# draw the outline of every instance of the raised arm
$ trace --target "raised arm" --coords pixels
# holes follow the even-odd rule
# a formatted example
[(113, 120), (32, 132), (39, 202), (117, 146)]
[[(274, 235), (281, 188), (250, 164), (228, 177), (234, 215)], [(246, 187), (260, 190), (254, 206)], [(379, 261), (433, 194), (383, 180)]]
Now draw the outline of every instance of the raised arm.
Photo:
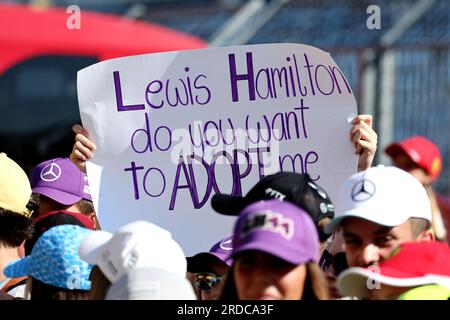
[(72, 151), (70, 155), (70, 159), (81, 171), (86, 173), (86, 161), (93, 157), (93, 152), (95, 152), (96, 148), (95, 144), (89, 139), (89, 134), (81, 125), (75, 124), (72, 128), (75, 134), (75, 142)]
[(377, 148), (377, 140), (378, 138), (376, 132), (372, 128), (373, 119), (371, 115), (366, 114), (364, 115), (358, 115), (353, 121), (353, 125), (350, 131), (350, 138), (352, 142), (355, 146), (355, 154), (359, 155), (358, 168), (358, 172), (370, 168), (374, 159)]

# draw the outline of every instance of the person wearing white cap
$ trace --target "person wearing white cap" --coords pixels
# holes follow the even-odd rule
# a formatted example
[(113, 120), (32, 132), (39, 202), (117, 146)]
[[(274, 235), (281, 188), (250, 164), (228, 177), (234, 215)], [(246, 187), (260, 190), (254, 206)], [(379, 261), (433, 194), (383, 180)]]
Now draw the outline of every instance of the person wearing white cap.
[(425, 190), (418, 180), (408, 173), (395, 167), (385, 167), (380, 165), (358, 173), (348, 178), (341, 188), (338, 197), (335, 201), (335, 217), (326, 228), (328, 233), (342, 227), (347, 261), (350, 267), (366, 267), (377, 264), (387, 258), (392, 249), (404, 242), (417, 241), (433, 241), (434, 237), (430, 229), (431, 221), (431, 207)]
[[(186, 278), (187, 264), (183, 250), (172, 237), (170, 232), (154, 224), (144, 221), (136, 221), (121, 227), (114, 234), (104, 231), (96, 231), (91, 233), (81, 244), (79, 248), (80, 257), (85, 261), (95, 266), (91, 276), (92, 285), (90, 299), (152, 299), (194, 299), (195, 295), (191, 286)], [(172, 293), (167, 289), (172, 288)], [(104, 287), (99, 289), (98, 285)]]
[(196, 300), (196, 296), (190, 283), (186, 278), (158, 268), (144, 267), (139, 267), (131, 270), (112, 285), (107, 291), (105, 299), (108, 300)]

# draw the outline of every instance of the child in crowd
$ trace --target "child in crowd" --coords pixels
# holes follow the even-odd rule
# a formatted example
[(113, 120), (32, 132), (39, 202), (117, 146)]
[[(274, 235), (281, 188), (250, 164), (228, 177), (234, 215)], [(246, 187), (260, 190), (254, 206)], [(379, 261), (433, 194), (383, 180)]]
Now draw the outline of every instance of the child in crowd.
[(232, 236), (223, 239), (215, 244), (208, 252), (201, 252), (191, 257), (187, 257), (187, 264), (188, 278), (190, 278), (199, 300), (216, 300), (219, 298), (223, 285), (232, 262), (231, 253), (233, 249)]

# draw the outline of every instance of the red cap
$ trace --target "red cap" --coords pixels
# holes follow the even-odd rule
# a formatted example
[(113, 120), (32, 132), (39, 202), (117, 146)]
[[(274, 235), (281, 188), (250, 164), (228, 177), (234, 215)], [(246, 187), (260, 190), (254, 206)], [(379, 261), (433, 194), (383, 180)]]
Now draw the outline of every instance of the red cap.
[(396, 249), (394, 249), (389, 258), (380, 263), (380, 273), (385, 276), (395, 278), (409, 278), (422, 277), (429, 274), (440, 275), (450, 277), (450, 249), (446, 243), (436, 242), (412, 242), (410, 243), (405, 243)]
[(430, 175), (433, 181), (437, 180), (442, 170), (442, 158), (438, 148), (432, 141), (420, 136), (416, 136), (391, 144), (385, 149), (385, 153), (392, 157), (394, 157), (400, 151), (404, 151), (411, 159), (415, 163), (426, 171), (428, 175)]
[(359, 267), (349, 268), (341, 274), (337, 280), (337, 286), (343, 295), (347, 295), (361, 297), (368, 297), (370, 290), (375, 289), (368, 286), (369, 282), (374, 281), (383, 284), (399, 287), (413, 287), (430, 284), (437, 284), (450, 288), (450, 249), (446, 243), (436, 242), (413, 242), (409, 243), (404, 243), (392, 252), (389, 258), (381, 262), (378, 267), (360, 268)]

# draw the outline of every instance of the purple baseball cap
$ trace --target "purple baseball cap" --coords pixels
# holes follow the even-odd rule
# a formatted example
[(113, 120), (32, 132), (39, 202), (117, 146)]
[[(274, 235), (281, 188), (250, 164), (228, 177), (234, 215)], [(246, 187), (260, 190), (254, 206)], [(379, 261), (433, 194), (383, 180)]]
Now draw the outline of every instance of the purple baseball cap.
[(76, 203), (82, 199), (92, 201), (87, 180), (87, 176), (82, 172), (71, 162), (69, 158), (57, 158), (40, 163), (33, 169), (30, 177), (30, 181), (33, 192), (43, 195), (59, 203), (66, 205), (71, 205)]
[(259, 201), (248, 206), (241, 212), (235, 225), (233, 242), (234, 246), (232, 256), (247, 250), (258, 250), (272, 255), (293, 264), (298, 265), (310, 262), (318, 262), (319, 258), (319, 240), (317, 230), (313, 221), (309, 215), (302, 209), (288, 202), (281, 202), (277, 200), (271, 200), (267, 201)]
[(231, 266), (232, 262), (231, 254), (233, 249), (233, 236), (229, 236), (221, 240), (212, 246), (209, 252), (202, 252), (195, 255), (191, 257), (187, 257), (187, 272), (198, 272), (209, 271), (207, 270), (203, 270), (207, 265), (209, 261), (220, 261), (226, 264), (228, 267)]

